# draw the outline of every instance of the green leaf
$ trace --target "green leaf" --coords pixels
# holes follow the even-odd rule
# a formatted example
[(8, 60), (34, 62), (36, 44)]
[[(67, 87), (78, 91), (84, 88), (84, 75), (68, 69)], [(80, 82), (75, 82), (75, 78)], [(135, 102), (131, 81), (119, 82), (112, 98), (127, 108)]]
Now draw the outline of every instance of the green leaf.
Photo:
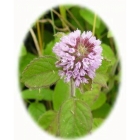
[(43, 54), (46, 55), (56, 56), (55, 55), (53, 51), (53, 48), (56, 42), (54, 41), (56, 40), (53, 40), (47, 44), (45, 49), (44, 50)]
[[(77, 6), (73, 7), (69, 10), (71, 13), (70, 15), (68, 12), (68, 16), (71, 18), (69, 20), (71, 24), (75, 27), (76, 27), (82, 31), (85, 29), (82, 27), (85, 27), (85, 23), (84, 19), (80, 16), (80, 12), (79, 12), (81, 8), (79, 7), (75, 7)], [(72, 13), (73, 16), (71, 16)]]
[(97, 28), (96, 28), (95, 32), (96, 30), (97, 37), (99, 37), (100, 38), (105, 30), (106, 30), (107, 27), (104, 22), (100, 19), (99, 18), (100, 22), (100, 26)]
[(73, 5), (68, 4), (70, 5), (65, 5), (63, 6), (67, 9), (69, 9), (73, 7)]
[(22, 98), (25, 99), (29, 99), (42, 100), (46, 100), (51, 101), (52, 99), (53, 91), (49, 89), (44, 89), (36, 90), (28, 89), (23, 91), (22, 92)]
[(109, 38), (113, 37), (113, 35), (111, 31), (109, 30), (107, 34), (107, 38)]
[(95, 71), (98, 73), (106, 74), (106, 73), (108, 69), (111, 65), (110, 61), (109, 61), (105, 59), (103, 59), (102, 62), (101, 66)]
[[(80, 14), (83, 19), (91, 25), (93, 26), (94, 20), (94, 16), (95, 16), (92, 11), (91, 11), (87, 9), (83, 8), (80, 10)], [(96, 18), (96, 28), (99, 28), (100, 26), (100, 20), (98, 16)]]
[(42, 36), (43, 40), (43, 48), (47, 47), (46, 46), (46, 44), (47, 44), (52, 40), (54, 39), (53, 34), (47, 30), (48, 31), (44, 30), (43, 31), (43, 38)]
[(27, 54), (21, 57), (20, 58), (19, 63), (19, 67), (20, 75), (26, 67), (36, 56), (30, 53), (27, 53)]
[(93, 119), (92, 120), (92, 115), (89, 107), (83, 101), (75, 99), (76, 98), (72, 98), (68, 100), (62, 105), (62, 106), (59, 113), (59, 133), (61, 137), (66, 138), (73, 138), (85, 135), (89, 133), (91, 133), (90, 132), (92, 128), (92, 123), (91, 123)]
[(116, 62), (116, 58), (113, 51), (110, 47), (110, 46), (107, 45), (107, 44), (103, 44), (101, 45), (103, 49), (103, 58), (111, 62), (109, 63), (112, 65)]
[(93, 79), (93, 83), (95, 83), (101, 85), (102, 87), (106, 87), (107, 89), (107, 82), (108, 78), (107, 75), (99, 73), (96, 72), (95, 78)]
[(89, 79), (87, 84), (82, 84), (80, 85), (80, 89), (81, 93), (85, 93), (87, 91), (91, 91), (93, 87), (93, 80), (91, 79)]
[(91, 110), (95, 110), (99, 108), (105, 103), (107, 99), (105, 93), (103, 93), (101, 92), (98, 97), (97, 99), (93, 104), (91, 108)]
[(57, 113), (51, 110), (50, 110), (46, 112), (41, 116), (40, 117), (38, 120), (38, 124), (44, 129), (48, 131), (53, 134), (56, 134), (58, 127), (57, 129), (58, 125), (57, 127), (57, 120), (56, 122), (57, 118)]
[(53, 97), (53, 106), (54, 110), (59, 110), (61, 105), (62, 105), (64, 101), (68, 99), (70, 96), (70, 88), (69, 84), (65, 83), (63, 80), (59, 80), (56, 85), (54, 90)]
[(99, 95), (100, 91), (100, 89), (97, 85), (94, 89), (93, 87), (93, 90), (85, 92), (85, 93), (81, 95), (80, 99), (82, 100), (89, 105), (90, 108), (92, 109), (94, 103), (94, 101), (95, 103), (98, 98), (100, 94)]
[(46, 110), (44, 104), (35, 102), (36, 103), (31, 103), (29, 106), (28, 110), (31, 116), (32, 116), (35, 121), (37, 121), (40, 116), (44, 113), (45, 113)]
[(100, 92), (100, 86), (99, 85), (95, 85), (94, 83), (93, 88), (91, 91), (88, 91), (82, 94), (81, 95), (80, 99), (81, 99), (88, 104), (92, 111), (93, 110), (100, 108), (104, 103), (105, 103), (107, 98), (106, 97), (105, 93)]
[(81, 99), (85, 101), (83, 102), (86, 102), (89, 106), (91, 109), (94, 103), (97, 99), (99, 95), (98, 94), (100, 93), (92, 93), (92, 91), (87, 91), (89, 92), (85, 92), (81, 98), (83, 98)]
[(93, 121), (93, 130), (95, 130), (102, 124), (104, 120), (101, 118), (94, 118)]
[(27, 53), (26, 47), (23, 45), (22, 44), (21, 51), (20, 57), (21, 56), (25, 56)]
[(75, 91), (76, 98), (80, 98), (82, 94), (79, 88), (76, 88)]
[(110, 105), (106, 103), (104, 104), (99, 108), (96, 110), (95, 110), (92, 112), (94, 117), (97, 118), (106, 118), (109, 113), (111, 109)]
[(58, 74), (58, 70), (55, 65), (56, 60), (57, 62), (56, 58), (49, 56), (43, 56), (45, 57), (40, 57), (36, 59), (33, 60), (25, 69), (22, 74), (22, 78), (21, 81), (24, 82), (25, 85), (30, 88), (36, 88), (47, 87), (55, 83), (59, 78)]

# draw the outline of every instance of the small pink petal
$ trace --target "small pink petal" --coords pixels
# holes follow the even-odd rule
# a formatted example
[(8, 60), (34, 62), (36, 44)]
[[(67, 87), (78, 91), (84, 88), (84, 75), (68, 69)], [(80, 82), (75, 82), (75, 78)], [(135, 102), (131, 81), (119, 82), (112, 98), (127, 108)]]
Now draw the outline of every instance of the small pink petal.
[(92, 59), (94, 59), (94, 55), (95, 54), (91, 53), (87, 55), (89, 56), (88, 57)]
[(77, 62), (75, 65), (77, 69), (80, 69), (81, 65), (81, 62)]
[(93, 44), (95, 42), (96, 38), (92, 36), (89, 40), (90, 43)]
[(75, 82), (76, 87), (79, 87), (80, 83), (80, 80), (78, 79), (76, 79)]
[(61, 70), (60, 71), (59, 69), (59, 74), (62, 80), (63, 76), (64, 78), (65, 72)]
[(101, 42), (99, 39), (94, 41), (94, 45), (98, 46), (102, 43)]
[(74, 53), (75, 51), (75, 49), (74, 48), (70, 48), (69, 51), (69, 53)]
[(85, 76), (86, 73), (84, 69), (80, 69), (80, 74), (81, 76)]
[(72, 36), (70, 36), (69, 39), (69, 45), (70, 45), (74, 47), (76, 44), (76, 38), (75, 38)]
[(82, 83), (88, 83), (88, 80), (84, 77), (82, 77)]
[(86, 34), (86, 38), (90, 39), (91, 35), (92, 37), (92, 32), (91, 31), (87, 31)]
[(88, 71), (88, 75), (92, 80), (94, 78), (95, 74), (93, 71)]

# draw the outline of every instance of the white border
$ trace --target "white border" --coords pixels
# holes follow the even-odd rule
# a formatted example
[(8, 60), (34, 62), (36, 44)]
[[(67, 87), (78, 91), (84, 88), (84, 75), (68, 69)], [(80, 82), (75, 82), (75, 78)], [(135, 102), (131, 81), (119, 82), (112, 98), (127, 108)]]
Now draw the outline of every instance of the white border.
[[(56, 6), (60, 4), (79, 4), (97, 12), (99, 16), (103, 19), (113, 32), (115, 37), (118, 44), (120, 57), (122, 62), (122, 68), (124, 68), (124, 62), (122, 58), (123, 57), (124, 59), (125, 51), (125, 1), (123, 0), (93, 0), (91, 3), (91, 0), (82, 1), (80, 0), (69, 0), (71, 1), (59, 0), (25, 0), (23, 1), (15, 0), (15, 7), (14, 11), (15, 19), (15, 25), (14, 23), (15, 31), (14, 29), (15, 35), (15, 49), (16, 47), (15, 54), (16, 60), (17, 62), (16, 67), (17, 69), (18, 61), (18, 56), (20, 48), (20, 46), (24, 38), (24, 37), (30, 26), (36, 19), (39, 16), (45, 11), (50, 9), (51, 7)], [(88, 137), (88, 139), (103, 140), (124, 140), (125, 138), (125, 89), (123, 88), (124, 80), (122, 76), (122, 82), (120, 90), (120, 94), (113, 110), (110, 115), (106, 121), (93, 135)], [(42, 139), (40, 140), (46, 140), (47, 138), (51, 139), (51, 137), (42, 131), (32, 120), (26, 111), (21, 100), (18, 87), (18, 81), (16, 81), (17, 90), (16, 91), (14, 95), (15, 116), (15, 139), (13, 140), (33, 140), (31, 139), (36, 140)], [(124, 72), (122, 72), (123, 76)], [(16, 76), (17, 78), (17, 73)]]

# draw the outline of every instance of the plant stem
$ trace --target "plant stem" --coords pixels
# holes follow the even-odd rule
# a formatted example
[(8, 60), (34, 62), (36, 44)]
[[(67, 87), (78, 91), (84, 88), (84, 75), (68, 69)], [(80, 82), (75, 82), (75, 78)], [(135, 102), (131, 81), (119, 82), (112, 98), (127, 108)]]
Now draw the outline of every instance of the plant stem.
[(40, 50), (38, 42), (35, 34), (32, 28), (31, 27), (30, 32), (34, 41), (35, 45), (36, 48), (39, 56), (43, 55), (42, 54)]
[(65, 24), (66, 24), (73, 30), (77, 29), (67, 20), (61, 16), (58, 12), (53, 9), (52, 11), (59, 17), (61, 21), (65, 22)]
[(50, 19), (42, 19), (38, 21), (41, 23), (45, 23), (49, 22), (56, 30), (64, 32), (66, 31), (70, 31), (68, 27), (68, 26), (64, 28), (59, 28), (55, 25), (54, 25), (52, 20)]
[[(40, 26), (41, 24), (41, 33), (42, 41), (41, 39), (42, 43), (42, 47), (43, 47), (44, 37), (44, 24), (41, 23)], [(39, 21), (38, 20), (38, 22), (39, 22)]]
[[(64, 7), (65, 6), (60, 5), (62, 6), (59, 6), (60, 13), (64, 20), (65, 19), (66, 21), (66, 11)], [(62, 19), (62, 23), (63, 27), (66, 27), (67, 26), (63, 20)]]
[(96, 14), (94, 15), (93, 28), (93, 37), (95, 35), (95, 31), (96, 23)]
[(71, 79), (70, 84), (71, 88), (70, 86), (71, 92), (70, 90), (71, 94), (71, 97), (75, 97), (75, 84), (73, 80), (74, 79)]
[(42, 45), (42, 41), (41, 34), (39, 21), (37, 21), (37, 32), (39, 43), (39, 45), (41, 53), (42, 53), (42, 48), (43, 50)]
[(55, 35), (56, 33), (54, 25), (54, 18), (53, 13), (51, 8), (51, 17), (52, 21), (53, 25), (52, 23), (53, 27), (53, 31)]
[(70, 11), (70, 10), (67, 9), (67, 11), (71, 17), (72, 19), (73, 17), (73, 19), (82, 31), (84, 30), (80, 23), (76, 18)]

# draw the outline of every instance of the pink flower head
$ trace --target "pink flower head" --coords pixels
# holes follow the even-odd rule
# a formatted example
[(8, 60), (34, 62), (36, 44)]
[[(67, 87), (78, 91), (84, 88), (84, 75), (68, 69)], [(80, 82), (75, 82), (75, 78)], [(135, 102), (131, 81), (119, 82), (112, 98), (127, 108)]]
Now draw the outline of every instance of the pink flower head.
[(56, 62), (56, 66), (61, 68), (63, 69), (58, 72), (62, 79), (64, 77), (65, 82), (69, 82), (71, 78), (74, 80), (75, 84), (77, 87), (82, 83), (88, 83), (89, 78), (90, 79), (92, 79), (95, 77), (95, 73), (96, 69), (98, 69), (102, 62), (102, 57), (101, 55), (102, 51), (102, 47), (100, 46), (101, 42), (100, 40), (97, 40), (95, 36), (93, 36), (91, 31), (83, 32), (82, 35), (80, 30), (77, 30), (61, 38), (59, 43), (56, 43), (54, 47), (53, 48), (53, 52), (58, 56), (59, 60), (59, 61)]

